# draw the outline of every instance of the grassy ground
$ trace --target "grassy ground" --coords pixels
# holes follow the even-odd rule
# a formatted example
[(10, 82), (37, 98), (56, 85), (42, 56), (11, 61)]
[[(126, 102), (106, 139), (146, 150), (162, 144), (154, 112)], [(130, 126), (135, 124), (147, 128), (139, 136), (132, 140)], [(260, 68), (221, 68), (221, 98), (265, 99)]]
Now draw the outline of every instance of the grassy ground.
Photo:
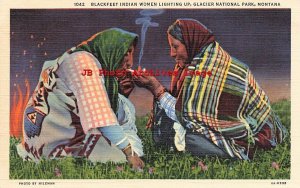
[[(284, 143), (280, 145), (273, 150), (269, 151), (257, 151), (252, 162), (225, 159), (221, 159), (216, 157), (202, 158), (192, 156), (188, 153), (181, 153), (171, 152), (153, 145), (151, 138), (151, 132), (143, 128), (147, 118), (137, 118), (137, 123), (139, 130), (139, 135), (143, 140), (145, 152), (144, 160), (146, 164), (145, 168), (140, 171), (132, 171), (127, 164), (100, 163), (94, 164), (85, 159), (73, 158), (66, 158), (59, 160), (43, 160), (38, 164), (30, 162), (23, 162), (21, 158), (17, 155), (15, 145), (19, 140), (12, 138), (10, 140), (10, 178), (13, 179), (290, 179), (290, 136), (288, 136)], [(279, 116), (290, 133), (290, 101), (283, 100), (273, 104), (273, 108)]]

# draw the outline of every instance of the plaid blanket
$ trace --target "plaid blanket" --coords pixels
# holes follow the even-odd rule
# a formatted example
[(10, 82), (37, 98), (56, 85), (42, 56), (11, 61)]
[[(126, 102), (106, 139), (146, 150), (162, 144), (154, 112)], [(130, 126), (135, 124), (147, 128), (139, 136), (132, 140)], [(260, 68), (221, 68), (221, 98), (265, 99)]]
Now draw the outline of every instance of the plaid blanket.
[(248, 157), (242, 155), (249, 153), (249, 148), (260, 147), (267, 149), (275, 146), (283, 140), (286, 134), (286, 130), (281, 123), (279, 119), (272, 110), (267, 96), (257, 83), (254, 78), (247, 65), (232, 57), (225, 51), (221, 47), (217, 42), (213, 42), (202, 49), (201, 53), (194, 58), (188, 69), (190, 71), (211, 72), (211, 76), (186, 76), (184, 83), (179, 95), (179, 99), (176, 105), (176, 113), (179, 120), (186, 128), (203, 133), (211, 141), (226, 151), (232, 156), (236, 156), (244, 159)]

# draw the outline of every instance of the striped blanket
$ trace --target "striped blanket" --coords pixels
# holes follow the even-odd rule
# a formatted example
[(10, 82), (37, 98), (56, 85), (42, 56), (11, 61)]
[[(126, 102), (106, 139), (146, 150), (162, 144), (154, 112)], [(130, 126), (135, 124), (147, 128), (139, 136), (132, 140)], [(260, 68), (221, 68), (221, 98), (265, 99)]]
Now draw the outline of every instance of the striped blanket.
[(183, 86), (180, 92), (180, 99), (176, 105), (176, 113), (178, 118), (182, 125), (191, 130), (203, 133), (210, 140), (218, 146), (226, 151), (229, 155), (244, 159), (248, 159), (249, 148), (260, 146), (266, 149), (273, 147), (282, 142), (286, 134), (286, 130), (282, 125), (279, 119), (274, 113), (271, 108), (269, 100), (265, 93), (259, 86), (255, 80), (247, 65), (232, 57), (225, 51), (221, 47), (216, 41), (202, 49), (201, 53), (194, 58), (188, 69), (193, 70), (211, 72), (211, 76), (186, 76)]

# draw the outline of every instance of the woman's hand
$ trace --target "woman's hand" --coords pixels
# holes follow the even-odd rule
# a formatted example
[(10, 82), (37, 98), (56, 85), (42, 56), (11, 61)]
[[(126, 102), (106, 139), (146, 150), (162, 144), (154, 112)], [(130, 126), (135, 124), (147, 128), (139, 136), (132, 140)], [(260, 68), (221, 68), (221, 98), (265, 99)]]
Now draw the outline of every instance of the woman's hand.
[(145, 165), (144, 166), (144, 162), (139, 158), (141, 157), (138, 157), (135, 153), (133, 156), (129, 156), (128, 155), (127, 160), (129, 164), (134, 170), (138, 170), (143, 169)]
[(142, 74), (138, 75), (133, 75), (133, 80), (136, 85), (140, 87), (146, 88), (147, 89), (153, 94), (155, 98), (159, 97), (159, 96), (165, 89), (163, 85), (153, 76), (146, 75)]
[(152, 87), (157, 84), (158, 81), (157, 80), (154, 76), (150, 76), (141, 74), (140, 75), (136, 76), (138, 75), (133, 75), (133, 79), (135, 84), (140, 87), (142, 87), (147, 89), (151, 87)]
[(130, 144), (125, 148), (123, 149), (123, 153), (124, 153), (129, 164), (134, 170), (139, 170), (144, 168), (144, 163), (140, 158), (132, 149), (131, 145)]
[(128, 77), (124, 79), (119, 81), (119, 92), (126, 97), (128, 97), (134, 88), (134, 83), (132, 79), (133, 78), (128, 78)]

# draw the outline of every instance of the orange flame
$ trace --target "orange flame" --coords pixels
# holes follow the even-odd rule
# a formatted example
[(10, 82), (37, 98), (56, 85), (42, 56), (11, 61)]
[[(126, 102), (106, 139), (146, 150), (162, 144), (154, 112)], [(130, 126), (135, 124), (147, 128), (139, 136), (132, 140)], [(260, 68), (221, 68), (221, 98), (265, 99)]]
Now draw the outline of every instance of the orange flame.
[(17, 92), (14, 92), (13, 99), (13, 104), (10, 111), (10, 136), (16, 137), (20, 138), (22, 136), (23, 128), (23, 114), (26, 106), (29, 99), (30, 87), (29, 81), (26, 79), (25, 78), (25, 83), (26, 91), (25, 96), (23, 93), (19, 85), (17, 85)]

